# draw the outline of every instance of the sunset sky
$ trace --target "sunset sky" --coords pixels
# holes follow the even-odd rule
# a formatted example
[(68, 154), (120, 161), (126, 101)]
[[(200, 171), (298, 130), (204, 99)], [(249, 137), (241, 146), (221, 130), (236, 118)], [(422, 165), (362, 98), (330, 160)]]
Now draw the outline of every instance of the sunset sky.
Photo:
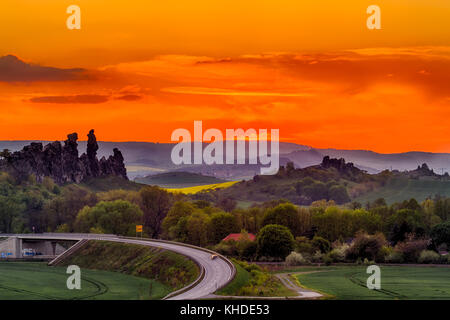
[[(446, 0), (318, 0), (314, 1), (286, 0), (209, 0), (170, 0), (160, 1), (138, 0), (0, 0), (0, 140), (64, 140), (67, 133), (77, 131), (83, 141), (89, 129), (95, 128), (98, 139), (105, 141), (136, 141), (169, 142), (172, 131), (178, 128), (193, 130), (193, 120), (203, 120), (204, 128), (280, 129), (280, 140), (318, 147), (346, 149), (367, 149), (384, 153), (413, 151), (450, 152), (450, 1)], [(81, 30), (68, 30), (66, 8), (74, 3), (81, 8)], [(374, 3), (381, 8), (381, 30), (368, 30), (366, 8)]]

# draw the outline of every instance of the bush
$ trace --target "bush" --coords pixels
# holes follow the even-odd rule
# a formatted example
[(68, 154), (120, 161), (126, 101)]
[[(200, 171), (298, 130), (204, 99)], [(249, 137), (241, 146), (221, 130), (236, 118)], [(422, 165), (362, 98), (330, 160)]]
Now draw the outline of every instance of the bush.
[(332, 264), (333, 260), (330, 256), (331, 255), (327, 254), (323, 256), (323, 260), (324, 264), (328, 266)]
[(426, 250), (429, 244), (429, 240), (423, 239), (414, 239), (410, 237), (403, 242), (398, 243), (395, 248), (395, 250), (402, 253), (405, 262), (417, 262), (421, 252), (424, 250)]
[(387, 256), (388, 256), (394, 252), (393, 248), (389, 246), (383, 246), (378, 253), (375, 261), (380, 262), (384, 262)]
[(294, 251), (293, 251), (286, 257), (285, 262), (288, 266), (295, 266), (307, 264), (308, 262), (301, 254)]
[(423, 250), (420, 254), (420, 255), (417, 262), (426, 264), (431, 263), (438, 263), (440, 259), (440, 255), (437, 253), (433, 251), (429, 250)]
[(316, 263), (319, 263), (323, 262), (324, 254), (323, 254), (318, 250), (313, 254), (312, 259), (312, 261)]
[(404, 261), (403, 255), (402, 253), (397, 251), (393, 251), (392, 253), (385, 257), (385, 262), (390, 263), (403, 263)]
[(314, 249), (319, 250), (323, 253), (326, 253), (330, 251), (331, 247), (331, 246), (330, 242), (326, 239), (322, 237), (318, 236), (315, 236), (312, 240), (312, 247), (313, 245)]
[(359, 233), (353, 241), (350, 247), (347, 251), (347, 258), (351, 260), (355, 260), (358, 258), (371, 260), (375, 260), (380, 254), (381, 249), (387, 244), (386, 240), (383, 234), (379, 233), (373, 235), (369, 235), (365, 233)]
[(308, 238), (304, 237), (296, 237), (295, 239), (295, 243), (296, 251), (302, 253), (302, 254), (306, 253), (311, 255), (312, 254), (314, 253), (314, 249), (311, 243)]
[(332, 250), (329, 254), (330, 258), (334, 261), (332, 262), (341, 262), (345, 261), (346, 253), (346, 252), (348, 249), (349, 248), (348, 245), (343, 245), (339, 247)]

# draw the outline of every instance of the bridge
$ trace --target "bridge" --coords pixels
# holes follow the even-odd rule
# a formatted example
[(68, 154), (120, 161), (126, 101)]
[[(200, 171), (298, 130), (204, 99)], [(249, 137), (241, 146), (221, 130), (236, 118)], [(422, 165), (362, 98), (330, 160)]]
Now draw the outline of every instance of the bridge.
[[(187, 257), (194, 261), (200, 269), (199, 277), (194, 282), (179, 290), (168, 295), (165, 299), (178, 300), (197, 299), (207, 297), (226, 285), (233, 280), (236, 270), (232, 262), (225, 257), (207, 249), (186, 244), (163, 240), (140, 238), (130, 238), (113, 235), (97, 234), (53, 233), (43, 233), (41, 234), (0, 234), (0, 238), (6, 238), (0, 241), (0, 254), (7, 253), (6, 257), (11, 259), (24, 258), (24, 249), (31, 249), (41, 253), (38, 257), (50, 259), (49, 265), (55, 265), (60, 261), (80, 248), (86, 242), (90, 240), (98, 240), (127, 243), (143, 245), (169, 250)], [(217, 258), (211, 259), (212, 255), (217, 255)]]

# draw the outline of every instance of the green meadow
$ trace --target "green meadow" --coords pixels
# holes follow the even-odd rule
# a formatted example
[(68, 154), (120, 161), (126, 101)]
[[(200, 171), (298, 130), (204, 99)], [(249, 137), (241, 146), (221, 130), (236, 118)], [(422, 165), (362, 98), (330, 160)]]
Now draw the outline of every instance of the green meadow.
[(381, 290), (369, 290), (366, 285), (367, 278), (371, 275), (366, 273), (367, 266), (339, 266), (337, 267), (325, 267), (302, 269), (297, 269), (296, 272), (304, 272), (295, 275), (302, 286), (325, 293), (329, 299), (330, 298), (349, 300), (363, 300), (408, 299), (421, 300), (450, 299), (450, 268), (446, 267), (436, 267), (428, 266), (424, 267), (406, 266), (380, 266), (381, 270)]
[(113, 272), (81, 269), (81, 290), (68, 290), (66, 283), (67, 279), (70, 275), (66, 273), (66, 268), (62, 267), (49, 267), (46, 263), (36, 262), (0, 262), (0, 300), (78, 300), (82, 299), (97, 300), (136, 300), (159, 299), (170, 293), (171, 289), (156, 281), (144, 278)]

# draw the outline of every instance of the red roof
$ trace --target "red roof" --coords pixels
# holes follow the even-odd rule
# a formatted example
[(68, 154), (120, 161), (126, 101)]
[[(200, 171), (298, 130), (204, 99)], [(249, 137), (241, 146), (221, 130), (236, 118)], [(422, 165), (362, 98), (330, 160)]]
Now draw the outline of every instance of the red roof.
[[(234, 233), (230, 234), (221, 241), (227, 241), (232, 240), (236, 241), (245, 240), (243, 239), (242, 238), (242, 234), (240, 233)], [(250, 233), (248, 233), (248, 237), (250, 241), (254, 241), (256, 238), (256, 236), (254, 234)]]

